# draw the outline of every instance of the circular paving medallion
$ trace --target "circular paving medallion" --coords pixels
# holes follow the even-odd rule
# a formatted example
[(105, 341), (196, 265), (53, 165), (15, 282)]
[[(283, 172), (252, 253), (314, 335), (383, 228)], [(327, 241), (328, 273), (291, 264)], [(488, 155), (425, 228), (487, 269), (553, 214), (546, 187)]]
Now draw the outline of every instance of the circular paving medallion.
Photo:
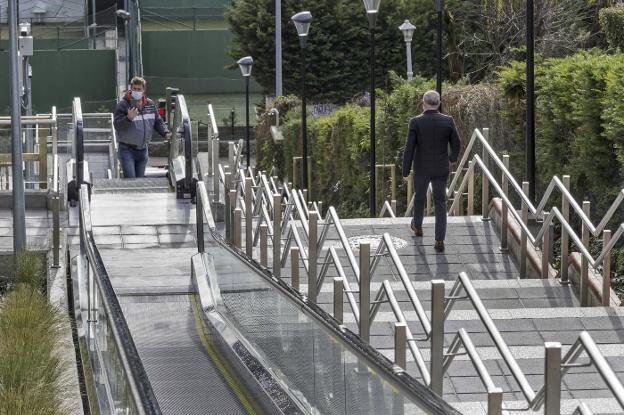
[[(348, 238), (349, 244), (352, 250), (359, 250), (359, 245), (362, 243), (366, 243), (370, 244), (371, 248), (371, 253), (374, 253), (383, 238), (383, 235), (359, 235)], [(391, 239), (395, 249), (400, 249), (405, 247), (409, 244), (407, 241), (397, 237), (391, 236)]]

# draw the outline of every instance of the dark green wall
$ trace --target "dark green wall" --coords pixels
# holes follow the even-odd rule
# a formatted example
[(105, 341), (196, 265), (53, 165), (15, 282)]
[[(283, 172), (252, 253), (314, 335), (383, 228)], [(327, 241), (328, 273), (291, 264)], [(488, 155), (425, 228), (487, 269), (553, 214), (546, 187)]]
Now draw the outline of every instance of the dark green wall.
[[(116, 81), (115, 54), (114, 50), (63, 50), (61, 51), (40, 51), (35, 53), (31, 60), (33, 75), (33, 102), (34, 112), (48, 112), (52, 106), (56, 105), (59, 112), (70, 112), (73, 97), (81, 97), (84, 111), (94, 111), (104, 105), (112, 109), (115, 102), (115, 85)], [(7, 114), (10, 101), (9, 88), (9, 65), (8, 52), (0, 52), (0, 67), (7, 69), (0, 72), (0, 113)]]
[[(220, 93), (239, 92), (245, 87), (238, 67), (233, 70), (228, 70), (224, 67), (235, 62), (226, 53), (231, 40), (231, 33), (226, 30), (207, 30), (185, 31), (177, 30), (173, 31), (142, 32), (144, 73), (151, 91), (163, 91), (166, 86), (173, 86), (178, 87), (185, 93)], [(252, 91), (260, 91), (259, 86), (252, 82)]]

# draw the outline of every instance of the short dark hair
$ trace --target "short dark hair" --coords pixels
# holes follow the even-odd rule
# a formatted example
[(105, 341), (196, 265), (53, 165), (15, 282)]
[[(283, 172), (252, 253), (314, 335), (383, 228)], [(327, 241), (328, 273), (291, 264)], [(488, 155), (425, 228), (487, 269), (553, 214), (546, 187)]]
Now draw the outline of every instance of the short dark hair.
[(139, 76), (136, 76), (131, 79), (130, 85), (140, 85), (144, 88), (146, 87), (146, 83), (145, 79)]

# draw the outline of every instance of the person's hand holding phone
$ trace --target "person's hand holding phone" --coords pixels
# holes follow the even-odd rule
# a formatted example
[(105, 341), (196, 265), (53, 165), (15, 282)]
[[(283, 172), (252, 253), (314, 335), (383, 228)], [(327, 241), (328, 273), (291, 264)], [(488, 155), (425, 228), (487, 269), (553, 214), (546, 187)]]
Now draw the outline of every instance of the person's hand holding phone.
[(138, 109), (136, 108), (130, 108), (127, 115), (128, 119), (132, 121), (139, 113)]

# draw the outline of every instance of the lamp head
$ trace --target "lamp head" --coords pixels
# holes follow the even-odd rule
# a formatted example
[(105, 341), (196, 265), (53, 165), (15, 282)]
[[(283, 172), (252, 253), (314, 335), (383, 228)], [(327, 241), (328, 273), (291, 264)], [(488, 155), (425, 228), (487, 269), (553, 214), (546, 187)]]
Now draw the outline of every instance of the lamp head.
[(409, 20), (405, 20), (403, 24), (399, 26), (399, 30), (401, 30), (403, 34), (405, 42), (407, 43), (411, 42), (413, 37), (413, 33), (416, 28), (414, 25), (409, 22)]
[(118, 17), (123, 20), (126, 21), (130, 20), (131, 15), (130, 14), (130, 13), (125, 10), (121, 9), (119, 9), (115, 12), (117, 16)]
[(292, 16), (292, 20), (295, 25), (298, 35), (301, 47), (305, 48), (310, 25), (312, 18), (312, 14), (308, 11), (304, 11), (296, 14)]
[(375, 29), (376, 21), (380, 5), (381, 0), (363, 0), (364, 5), (367, 13), (367, 17), (369, 22), (369, 29)]
[(247, 56), (238, 60), (237, 63), (239, 66), (243, 77), (249, 77), (251, 74), (253, 62), (253, 60), (251, 56)]

